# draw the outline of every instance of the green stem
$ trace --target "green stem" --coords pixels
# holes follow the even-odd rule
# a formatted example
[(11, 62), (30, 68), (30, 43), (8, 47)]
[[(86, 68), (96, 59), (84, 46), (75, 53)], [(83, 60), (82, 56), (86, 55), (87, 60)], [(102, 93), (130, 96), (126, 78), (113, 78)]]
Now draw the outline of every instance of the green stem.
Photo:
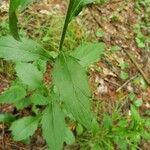
[(63, 44), (65, 39), (66, 34), (69, 22), (70, 22), (70, 12), (72, 8), (73, 4), (70, 0), (69, 4), (66, 17), (64, 25), (63, 30), (61, 37), (60, 43), (59, 46), (59, 51), (62, 51)]
[(21, 41), (20, 37), (19, 36), (17, 23), (18, 21), (16, 13), (17, 8), (18, 10), (19, 4), (21, 2), (18, 1), (14, 2), (16, 1), (10, 0), (9, 5), (9, 29), (11, 34), (17, 41)]

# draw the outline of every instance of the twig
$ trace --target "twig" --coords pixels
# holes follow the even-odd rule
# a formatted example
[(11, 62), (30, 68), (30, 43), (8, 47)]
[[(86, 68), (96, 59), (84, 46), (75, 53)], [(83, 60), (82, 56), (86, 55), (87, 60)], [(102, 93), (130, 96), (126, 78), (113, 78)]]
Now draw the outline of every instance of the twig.
[(6, 142), (6, 145), (18, 147), (17, 148), (24, 150), (28, 150), (27, 149), (21, 146), (19, 146), (15, 144)]
[(130, 82), (138, 76), (138, 74), (132, 77), (128, 80), (115, 91), (118, 92), (123, 88)]
[[(96, 18), (95, 14), (93, 14), (92, 10), (90, 12), (90, 13), (93, 19), (101, 29), (103, 27), (100, 22), (99, 20), (98, 22), (97, 16)], [(92, 9), (93, 7), (90, 8)]]
[(118, 87), (120, 85), (117, 83), (112, 81), (105, 78), (104, 77), (104, 81), (105, 81), (109, 83), (113, 84), (113, 85)]
[(132, 56), (127, 50), (123, 49), (124, 51), (128, 56), (133, 63), (135, 65), (139, 72), (143, 77), (147, 83), (149, 85), (150, 85), (150, 81), (147, 76), (146, 76), (144, 72), (140, 67)]
[(45, 147), (40, 148), (40, 150), (46, 150), (47, 148), (47, 146), (43, 146)]

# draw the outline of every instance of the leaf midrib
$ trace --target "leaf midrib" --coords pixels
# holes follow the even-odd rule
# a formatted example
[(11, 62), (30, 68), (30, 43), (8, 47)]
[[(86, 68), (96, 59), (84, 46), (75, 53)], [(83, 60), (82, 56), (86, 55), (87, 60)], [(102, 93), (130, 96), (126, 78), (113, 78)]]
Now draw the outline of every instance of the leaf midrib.
[[(75, 96), (80, 104), (83, 106), (81, 107), (85, 109), (85, 111), (86, 113), (87, 111), (87, 110), (84, 106), (80, 101), (80, 98), (79, 98), (75, 87), (76, 83), (75, 85), (71, 77), (70, 72), (68, 67), (67, 62), (65, 58), (65, 54), (63, 54), (64, 61), (67, 69), (67, 71), (69, 75), (70, 80), (72, 84), (72, 86), (74, 90)], [(80, 116), (80, 119), (84, 122), (83, 118), (87, 118), (86, 117), (82, 117), (82, 119)], [(74, 107), (76, 103), (73, 101), (74, 105)], [(84, 95), (83, 91), (81, 89), (81, 91), (83, 94)], [(78, 110), (78, 114), (81, 114), (79, 112)], [(82, 111), (84, 112), (83, 110), (79, 110)], [(85, 113), (82, 113), (82, 115), (83, 114)], [(77, 88), (78, 88), (78, 87), (77, 86)], [(78, 117), (79, 117), (79, 116), (78, 115)]]

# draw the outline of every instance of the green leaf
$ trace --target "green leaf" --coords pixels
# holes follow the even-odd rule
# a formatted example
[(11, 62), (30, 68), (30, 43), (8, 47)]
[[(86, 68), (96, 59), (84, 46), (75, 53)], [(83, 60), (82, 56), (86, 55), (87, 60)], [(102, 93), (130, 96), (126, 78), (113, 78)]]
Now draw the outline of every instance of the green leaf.
[(78, 124), (76, 128), (77, 135), (81, 135), (82, 134), (84, 130), (82, 126), (83, 125)]
[(41, 113), (40, 109), (41, 108), (39, 108), (35, 105), (33, 105), (32, 108), (32, 112), (37, 115), (39, 114), (40, 111)]
[(142, 119), (141, 118), (139, 112), (135, 106), (131, 105), (131, 114), (133, 121), (135, 121), (139, 123), (140, 123)]
[(48, 97), (43, 96), (43, 95), (38, 92), (35, 92), (30, 98), (32, 103), (35, 105), (47, 105), (50, 101), (51, 99)]
[(110, 129), (111, 128), (113, 124), (112, 119), (108, 114), (104, 114), (103, 123), (105, 128)]
[(4, 58), (5, 60), (22, 61), (26, 62), (31, 61), (33, 61), (41, 59), (45, 60), (49, 58), (51, 59), (51, 56), (38, 44), (34, 41), (30, 39), (31, 40), (23, 38), (22, 41), (17, 41), (10, 36), (8, 36), (0, 38), (0, 58)]
[(79, 61), (82, 66), (87, 67), (91, 64), (97, 61), (98, 59), (99, 61), (104, 52), (105, 46), (105, 44), (103, 43), (87, 43), (85, 44), (84, 44), (80, 46), (72, 52), (72, 56), (80, 60), (81, 61)]
[(0, 114), (0, 124), (1, 122), (4, 123), (9, 123), (13, 122), (16, 118), (16, 117), (8, 113), (4, 113), (6, 114)]
[(91, 95), (89, 88), (87, 75), (83, 67), (78, 63), (76, 59), (68, 55), (60, 54), (60, 55), (57, 59), (55, 65), (54, 64), (53, 79), (54, 83), (58, 89), (60, 96), (60, 97), (63, 101), (67, 111), (72, 113), (75, 119), (80, 122), (80, 123), (86, 127), (91, 129), (93, 117), (92, 113), (90, 110), (90, 103), (89, 98)]
[(66, 33), (68, 26), (68, 25), (73, 18), (78, 15), (84, 6), (88, 4), (93, 2), (95, 0), (70, 0), (68, 9), (66, 17), (65, 22), (63, 29), (62, 35), (59, 47), (60, 51), (62, 48)]
[(136, 99), (138, 100), (134, 101), (134, 105), (137, 107), (138, 107), (142, 106), (143, 102), (141, 99)]
[(121, 136), (115, 136), (115, 140), (114, 138), (116, 144), (117, 144), (120, 150), (127, 150), (128, 143), (127, 142), (126, 137), (122, 137), (125, 135)]
[(0, 96), (0, 103), (14, 104), (18, 101), (22, 99), (26, 96), (26, 91), (23, 87), (17, 86), (13, 86), (11, 87), (7, 90), (1, 95)]
[(66, 144), (71, 145), (75, 143), (75, 137), (71, 130), (68, 128), (66, 128), (65, 136), (65, 140)]
[(142, 33), (140, 32), (139, 31), (135, 39), (138, 47), (140, 48), (144, 48), (145, 46), (146, 39)]
[(17, 120), (14, 122), (12, 124), (10, 128), (11, 132), (12, 130), (13, 139), (17, 141), (20, 141), (25, 140), (31, 136), (33, 135), (37, 128), (38, 127), (39, 117), (35, 117), (29, 116), (27, 117), (25, 117), (21, 119)]
[(16, 69), (17, 75), (24, 84), (28, 85), (33, 88), (37, 88), (42, 87), (42, 82), (43, 76), (41, 72), (37, 69), (37, 67), (30, 63), (17, 63), (16, 65)]
[(126, 120), (121, 120), (118, 122), (118, 126), (121, 128), (126, 128), (128, 125), (128, 121)]
[(99, 30), (96, 32), (96, 36), (101, 38), (105, 36), (105, 32), (101, 30), (99, 32)]
[(125, 62), (124, 63), (120, 63), (119, 65), (121, 68), (123, 70), (129, 67), (129, 64)]
[(144, 139), (149, 141), (150, 139), (150, 133), (148, 131), (144, 131), (143, 133), (142, 131), (142, 136)]
[(21, 12), (23, 10), (35, 1), (36, 0), (23, 0), (20, 2)]
[(141, 139), (141, 134), (138, 129), (136, 132), (136, 130), (134, 131), (132, 131), (129, 135), (131, 141), (135, 143), (140, 143)]
[(134, 93), (130, 93), (128, 97), (130, 101), (134, 101), (136, 99), (136, 95)]
[(93, 2), (95, 0), (70, 0), (69, 9), (69, 11), (67, 15), (69, 15), (69, 20), (70, 22), (72, 18), (78, 15), (84, 6), (88, 4)]
[(17, 21), (16, 11), (19, 6), (19, 5), (21, 1), (19, 0), (10, 0), (9, 9), (9, 25), (10, 31), (13, 36), (16, 40), (20, 40), (17, 27), (17, 23), (18, 19)]
[(146, 127), (150, 127), (150, 119), (145, 119), (145, 125)]
[(111, 47), (111, 51), (116, 52), (120, 50), (121, 50), (121, 46), (120, 48), (118, 45), (114, 45)]
[(96, 145), (95, 143), (91, 149), (92, 150), (101, 150), (101, 146), (100, 148), (99, 144), (96, 143)]
[(27, 97), (23, 99), (16, 102), (15, 105), (18, 111), (19, 110), (23, 109), (29, 106), (30, 104), (31, 106), (31, 101), (29, 97)]
[(41, 60), (37, 60), (35, 63), (35, 64), (38, 68), (38, 70), (42, 72), (44, 74), (46, 72), (47, 68), (47, 61)]
[(128, 79), (129, 76), (127, 72), (121, 71), (120, 76), (121, 79), (124, 80)]
[(9, 9), (9, 25), (10, 31), (12, 35), (16, 40), (20, 40), (20, 38), (18, 32), (17, 24), (18, 20), (17, 18), (16, 11), (18, 10), (19, 6), (23, 6), (21, 7), (24, 8), (28, 6), (29, 4), (33, 2), (33, 0), (10, 0)]
[[(53, 102), (52, 105), (47, 106), (43, 114), (42, 121), (42, 125), (43, 135), (49, 147), (49, 149), (54, 150), (61, 150), (63, 148), (63, 144), (65, 140), (65, 127), (66, 129), (64, 117), (63, 113), (59, 107), (59, 105), (55, 102)], [(55, 97), (54, 98), (55, 100)]]

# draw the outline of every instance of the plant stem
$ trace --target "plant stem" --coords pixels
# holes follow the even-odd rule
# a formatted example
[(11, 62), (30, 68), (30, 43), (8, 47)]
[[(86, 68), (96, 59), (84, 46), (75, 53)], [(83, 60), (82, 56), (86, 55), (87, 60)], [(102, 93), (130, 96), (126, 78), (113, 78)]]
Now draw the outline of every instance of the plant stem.
[(62, 51), (63, 44), (65, 39), (66, 34), (69, 22), (70, 22), (70, 11), (72, 8), (72, 3), (70, 0), (69, 4), (66, 17), (63, 29), (60, 42), (59, 47), (59, 51)]

